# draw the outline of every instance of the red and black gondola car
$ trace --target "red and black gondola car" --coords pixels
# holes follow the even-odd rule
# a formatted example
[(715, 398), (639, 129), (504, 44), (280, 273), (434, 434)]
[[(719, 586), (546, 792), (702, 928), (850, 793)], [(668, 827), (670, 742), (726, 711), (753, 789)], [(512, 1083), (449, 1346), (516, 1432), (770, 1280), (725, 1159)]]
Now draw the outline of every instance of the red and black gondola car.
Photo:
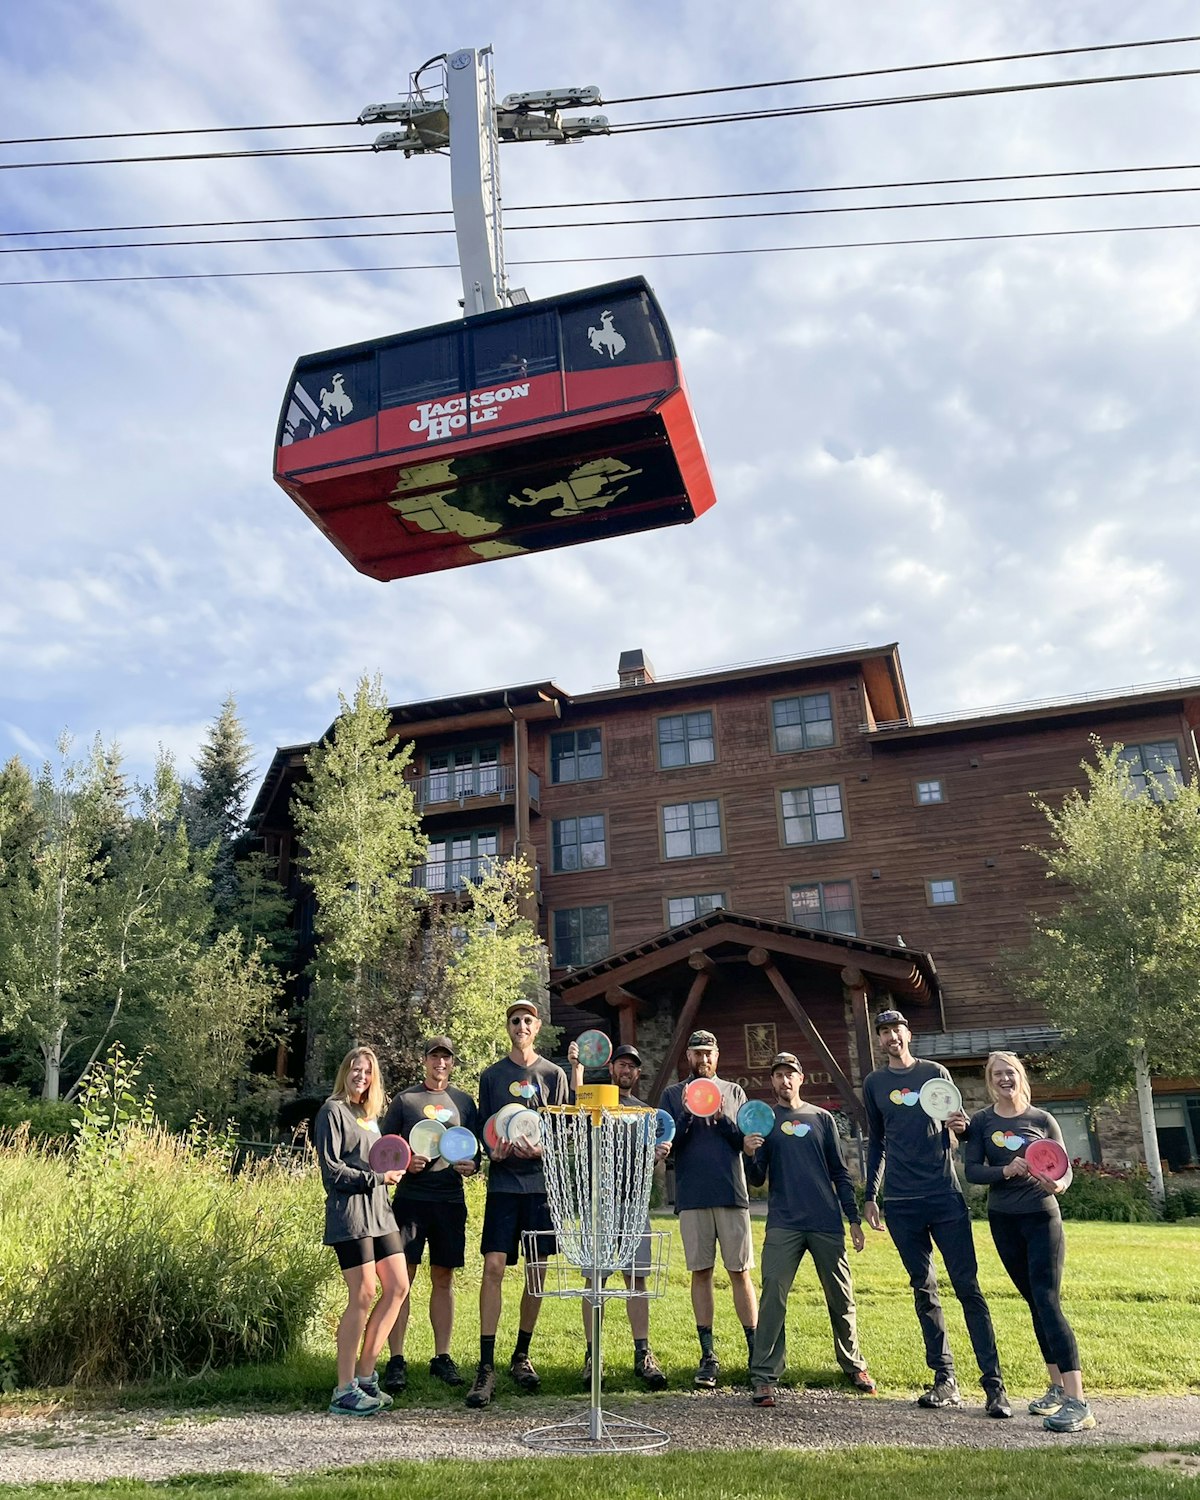
[(381, 581), (692, 521), (716, 502), (711, 475), (666, 321), (645, 279), (632, 279), (302, 358), (297, 364), (283, 406), (275, 449), (275, 479), (360, 571)]

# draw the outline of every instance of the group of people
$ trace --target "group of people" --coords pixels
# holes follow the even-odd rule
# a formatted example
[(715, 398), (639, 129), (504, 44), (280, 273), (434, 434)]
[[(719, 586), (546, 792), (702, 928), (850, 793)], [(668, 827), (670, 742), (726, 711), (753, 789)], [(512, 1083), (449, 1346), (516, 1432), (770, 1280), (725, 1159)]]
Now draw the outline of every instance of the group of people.
[[(714, 1268), (719, 1250), (746, 1339), (753, 1403), (772, 1407), (786, 1364), (786, 1304), (804, 1254), (810, 1253), (827, 1305), (837, 1362), (855, 1391), (873, 1395), (877, 1388), (861, 1351), (843, 1221), (856, 1254), (866, 1246), (863, 1226), (889, 1232), (909, 1277), (932, 1383), (917, 1400), (936, 1411), (962, 1405), (933, 1260), (938, 1248), (965, 1316), (990, 1417), (1011, 1418), (988, 1305), (980, 1289), (971, 1223), (952, 1157), (962, 1141), (967, 1181), (988, 1185), (988, 1222), (1001, 1262), (1029, 1307), (1049, 1386), (1027, 1409), (1055, 1432), (1077, 1432), (1096, 1425), (1083, 1391), (1077, 1343), (1059, 1301), (1065, 1247), (1057, 1198), (1071, 1182), (1037, 1173), (1024, 1156), (1032, 1141), (1063, 1139), (1054, 1117), (1033, 1107), (1024, 1066), (1010, 1052), (992, 1052), (984, 1073), (991, 1104), (968, 1119), (959, 1108), (943, 1121), (914, 1106), (924, 1082), (950, 1077), (942, 1065), (912, 1056), (909, 1024), (899, 1011), (885, 1010), (875, 1020), (884, 1063), (863, 1081), (869, 1140), (864, 1204), (861, 1215), (832, 1114), (802, 1099), (805, 1071), (795, 1054), (781, 1051), (771, 1062), (774, 1121), (766, 1134), (746, 1134), (737, 1126), (745, 1091), (718, 1076), (719, 1050), (714, 1033), (696, 1029), (686, 1044), (689, 1077), (667, 1089), (661, 1101), (676, 1129), (655, 1154), (674, 1158), (677, 1209), (699, 1348), (694, 1386), (715, 1389), (722, 1375), (714, 1340)], [(527, 1273), (508, 1376), (522, 1391), (536, 1392), (541, 1382), (530, 1357), (547, 1257), (556, 1250), (539, 1145), (502, 1141), (457, 1164), (415, 1154), (404, 1173), (372, 1171), (369, 1150), (382, 1133), (408, 1136), (420, 1119), (464, 1126), (480, 1137), (480, 1124), (515, 1099), (533, 1108), (568, 1103), (584, 1078), (575, 1042), (567, 1050), (572, 1077), (535, 1050), (542, 1019), (533, 1001), (517, 1001), (506, 1012), (509, 1052), (481, 1074), (478, 1105), (449, 1082), (456, 1059), (451, 1038), (437, 1035), (425, 1044), (424, 1079), (399, 1093), (385, 1112), (378, 1060), (368, 1047), (347, 1054), (313, 1133), (326, 1193), (325, 1241), (336, 1253), (349, 1295), (337, 1332), (337, 1382), (329, 1410), (343, 1415), (372, 1415), (407, 1386), (408, 1292), (427, 1248), (430, 1262), (430, 1314), (435, 1350), (429, 1373), (452, 1387), (467, 1386), (450, 1352), (454, 1313), (454, 1271), (465, 1264), (467, 1212), (463, 1183), (488, 1158), (487, 1192), (481, 1238), (480, 1350), (466, 1405), (486, 1408), (496, 1390), (496, 1348), (505, 1270), (525, 1254)], [(642, 1250), (625, 1273), (635, 1374), (650, 1391), (664, 1389), (668, 1379), (651, 1348)], [(635, 1046), (621, 1045), (607, 1064), (624, 1106), (637, 1106), (642, 1061)], [(769, 1187), (759, 1306), (755, 1285), (748, 1184)], [(703, 1116), (688, 1108), (688, 1084), (710, 1079), (721, 1095), (718, 1109)], [(592, 1346), (585, 1342), (583, 1384), (591, 1381)], [(590, 1303), (583, 1298), (585, 1341), (593, 1328)], [(386, 1340), (390, 1355), (381, 1381), (376, 1370)]]

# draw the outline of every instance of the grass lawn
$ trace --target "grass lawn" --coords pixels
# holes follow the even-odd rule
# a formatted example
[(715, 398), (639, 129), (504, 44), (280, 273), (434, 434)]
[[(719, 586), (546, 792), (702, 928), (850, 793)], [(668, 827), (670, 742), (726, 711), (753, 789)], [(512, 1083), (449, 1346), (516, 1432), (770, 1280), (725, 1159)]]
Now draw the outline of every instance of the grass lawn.
[(199, 1500), (376, 1500), (444, 1500), (448, 1495), (480, 1500), (595, 1500), (632, 1500), (636, 1497), (695, 1496), (708, 1500), (797, 1500), (860, 1500), (869, 1495), (928, 1494), (950, 1500), (1093, 1500), (1104, 1495), (1126, 1500), (1174, 1500), (1200, 1489), (1195, 1470), (1184, 1460), (1151, 1467), (1137, 1451), (1064, 1449), (1051, 1452), (1007, 1452), (999, 1463), (995, 1452), (853, 1449), (832, 1454), (747, 1450), (736, 1453), (671, 1453), (658, 1457), (533, 1458), (482, 1463), (448, 1460), (386, 1464), (281, 1480), (255, 1475), (190, 1476), (159, 1484), (114, 1480), (102, 1485), (0, 1486), (1, 1497), (61, 1497), (65, 1500), (161, 1500), (185, 1494)]
[[(1096, 1394), (1183, 1394), (1200, 1390), (1196, 1351), (1200, 1344), (1200, 1226), (1068, 1223), (1068, 1260), (1063, 1302), (1079, 1337), (1086, 1384)], [(287, 1362), (214, 1372), (193, 1380), (150, 1384), (120, 1391), (121, 1404), (194, 1406), (234, 1401), (298, 1408), (323, 1402), (333, 1382), (333, 1329), (344, 1302), (332, 1255), (326, 1306), (304, 1344)], [(905, 1275), (889, 1238), (868, 1232), (867, 1249), (852, 1259), (862, 1347), (884, 1396), (908, 1397), (927, 1383), (919, 1333)], [(985, 1223), (975, 1224), (983, 1287), (991, 1303), (1006, 1379), (1014, 1396), (1041, 1392), (1045, 1382), (1026, 1308), (998, 1263)], [(689, 1387), (698, 1354), (687, 1282), (674, 1218), (664, 1216), (654, 1227), (673, 1231), (667, 1295), (651, 1305), (652, 1345), (676, 1389)], [(810, 1263), (802, 1266), (790, 1302), (788, 1380), (800, 1386), (838, 1385), (826, 1310)], [(579, 1302), (547, 1299), (531, 1350), (548, 1396), (578, 1392), (583, 1352)], [(427, 1314), (428, 1278), (418, 1277), (407, 1351), (410, 1367), (409, 1405), (440, 1406), (462, 1400), (426, 1373), (432, 1346)], [(471, 1255), (459, 1276), (454, 1353), (468, 1377), (477, 1357), (479, 1260)], [(606, 1394), (642, 1391), (632, 1374), (632, 1349), (622, 1303), (612, 1304), (605, 1323)], [(748, 1361), (723, 1272), (718, 1268), (716, 1341), (727, 1381), (744, 1381)], [(961, 1381), (972, 1391), (976, 1377), (965, 1326), (947, 1282), (945, 1303)], [(520, 1279), (510, 1271), (498, 1344), (498, 1364), (506, 1363), (515, 1336)], [(9, 1410), (42, 1403), (50, 1393), (27, 1391), (8, 1398)], [(79, 1398), (93, 1404), (110, 1404), (117, 1394), (100, 1390)], [(497, 1401), (521, 1399), (507, 1395), (502, 1375)], [(760, 1244), (764, 1221), (755, 1219)]]

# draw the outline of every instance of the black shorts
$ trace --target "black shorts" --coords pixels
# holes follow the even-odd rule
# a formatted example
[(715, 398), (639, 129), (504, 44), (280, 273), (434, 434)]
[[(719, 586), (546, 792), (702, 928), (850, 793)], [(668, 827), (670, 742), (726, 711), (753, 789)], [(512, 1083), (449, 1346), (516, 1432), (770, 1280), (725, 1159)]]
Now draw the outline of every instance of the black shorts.
[(389, 1233), (381, 1236), (336, 1242), (333, 1246), (339, 1266), (343, 1271), (398, 1255), (402, 1253), (401, 1236), (397, 1233)]
[(411, 1265), (420, 1264), (428, 1244), (429, 1264), (439, 1267), (461, 1268), (465, 1263), (466, 1229), (468, 1213), (466, 1202), (422, 1200), (397, 1197), (392, 1206), (399, 1229), (403, 1252)]
[(557, 1253), (547, 1198), (542, 1194), (497, 1193), (487, 1195), (480, 1245), (481, 1254), (504, 1253), (508, 1264), (515, 1264), (523, 1248), (522, 1235), (524, 1231), (539, 1231), (538, 1250), (542, 1257)]

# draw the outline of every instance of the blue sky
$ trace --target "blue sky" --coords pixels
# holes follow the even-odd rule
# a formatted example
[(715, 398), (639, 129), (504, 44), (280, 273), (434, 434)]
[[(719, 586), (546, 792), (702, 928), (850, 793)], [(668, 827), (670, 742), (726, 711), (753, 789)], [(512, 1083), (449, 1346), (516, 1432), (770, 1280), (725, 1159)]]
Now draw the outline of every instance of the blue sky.
[[(62, 728), (119, 742), (137, 772), (164, 743), (187, 770), (206, 726), (232, 690), (264, 769), (274, 747), (319, 734), (362, 672), (380, 673), (392, 701), (547, 677), (578, 691), (614, 680), (619, 650), (640, 645), (664, 673), (898, 638), (916, 711), (929, 713), (1200, 674), (1193, 602), (1198, 565), (1200, 230), (662, 260), (655, 253), (1200, 220), (1195, 194), (584, 229), (516, 229), (602, 213), (517, 214), (520, 205), (1186, 163), (1197, 156), (1200, 86), (1189, 77), (611, 137), (567, 148), (506, 145), (502, 159), (511, 279), (536, 297), (645, 270), (672, 323), (715, 474), (719, 506), (691, 527), (383, 585), (355, 574), (271, 481), (271, 441), (296, 355), (455, 316), (455, 270), (93, 285), (0, 286), (0, 751), (39, 761)], [(0, 13), (0, 136), (353, 118), (365, 103), (404, 96), (409, 72), (437, 52), (493, 44), (499, 93), (591, 82), (613, 97), (1191, 33), (1196, 12), (1186, 3), (1063, 3), (762, 3), (737, 13), (722, 3), (401, 7), (212, 0), (185, 13), (149, 0), (53, 0)], [(447, 161), (358, 155), (4, 171), (0, 248), (30, 246), (12, 231), (449, 207)], [(0, 255), (0, 279), (454, 263), (453, 238), (445, 237)], [(613, 122), (993, 84), (1200, 66), (1198, 43), (607, 108)], [(199, 140), (0, 146), (0, 163), (203, 149)], [(1050, 191), (1051, 183), (980, 189), (895, 189), (799, 199), (809, 207)], [(1062, 188), (1200, 186), (1198, 171), (1067, 181)], [(364, 141), (375, 134), (341, 129), (250, 139), (252, 144)], [(796, 207), (796, 198), (677, 210)], [(644, 265), (587, 260), (603, 254), (645, 256)]]

